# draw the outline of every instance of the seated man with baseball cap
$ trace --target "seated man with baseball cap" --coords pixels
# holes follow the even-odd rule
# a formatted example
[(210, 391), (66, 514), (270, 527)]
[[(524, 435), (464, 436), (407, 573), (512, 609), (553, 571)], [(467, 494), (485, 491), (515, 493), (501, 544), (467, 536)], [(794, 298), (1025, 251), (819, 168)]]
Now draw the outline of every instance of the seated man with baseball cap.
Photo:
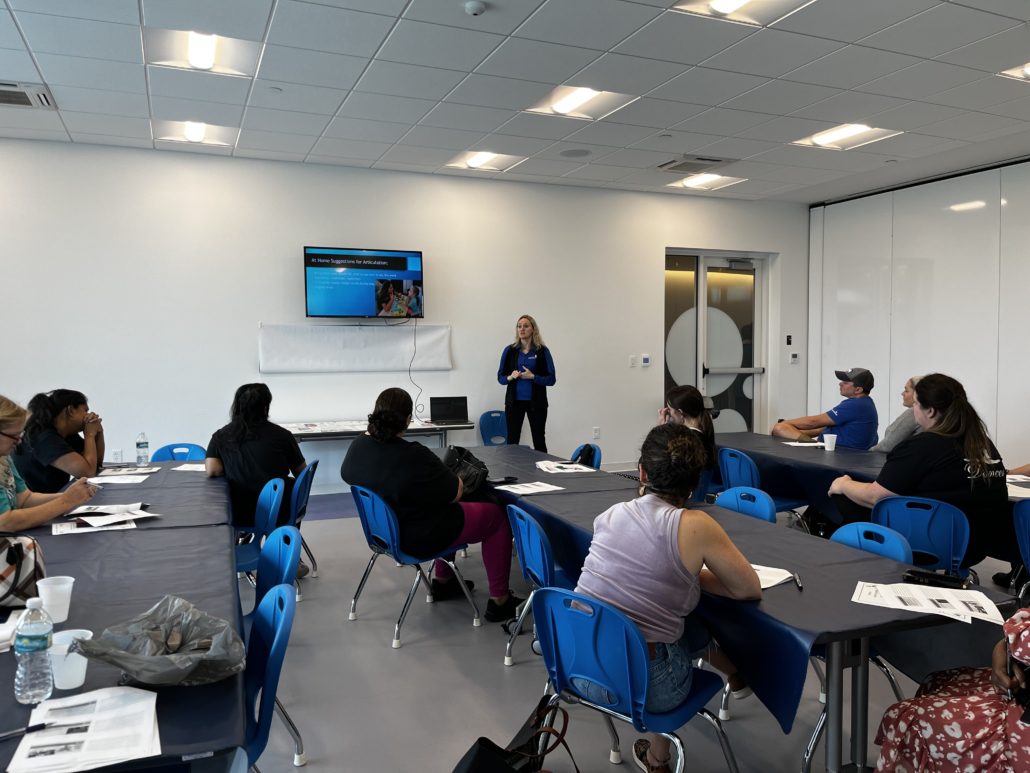
[(834, 371), (839, 381), (840, 393), (845, 399), (835, 407), (822, 414), (778, 421), (772, 430), (771, 435), (795, 441), (816, 440), (821, 434), (836, 434), (838, 446), (867, 450), (877, 443), (878, 418), (875, 404), (869, 396), (874, 384), (873, 374), (865, 368), (853, 368), (846, 371)]

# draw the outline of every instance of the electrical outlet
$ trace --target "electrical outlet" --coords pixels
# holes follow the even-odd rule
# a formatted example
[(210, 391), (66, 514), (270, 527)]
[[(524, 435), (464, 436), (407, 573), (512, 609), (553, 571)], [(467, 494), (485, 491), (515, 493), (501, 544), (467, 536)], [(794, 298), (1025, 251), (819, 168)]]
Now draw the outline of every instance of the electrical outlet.
[(651, 363), (651, 355), (647, 353), (643, 353), (641, 356), (641, 367), (649, 367)]
[(122, 453), (122, 449), (112, 449), (110, 453), (111, 455), (111, 461), (115, 463), (121, 463), (123, 460)]
[(596, 440), (596, 439), (600, 439), (601, 435), (600, 432), (600, 427), (593, 427), (592, 437)]

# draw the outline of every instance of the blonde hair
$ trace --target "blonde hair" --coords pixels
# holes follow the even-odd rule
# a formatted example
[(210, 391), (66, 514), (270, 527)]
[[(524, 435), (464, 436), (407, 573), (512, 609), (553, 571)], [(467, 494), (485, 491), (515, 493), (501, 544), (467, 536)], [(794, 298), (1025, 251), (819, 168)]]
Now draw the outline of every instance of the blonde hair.
[(524, 319), (529, 321), (533, 328), (532, 343), (537, 350), (542, 349), (544, 345), (538, 324), (532, 316), (527, 314), (523, 314), (516, 320), (516, 333), (512, 348), (517, 348), (521, 345), (517, 330), (518, 322)]
[(13, 401), (1, 395), (0, 396), (0, 429), (7, 429), (28, 419), (29, 412)]

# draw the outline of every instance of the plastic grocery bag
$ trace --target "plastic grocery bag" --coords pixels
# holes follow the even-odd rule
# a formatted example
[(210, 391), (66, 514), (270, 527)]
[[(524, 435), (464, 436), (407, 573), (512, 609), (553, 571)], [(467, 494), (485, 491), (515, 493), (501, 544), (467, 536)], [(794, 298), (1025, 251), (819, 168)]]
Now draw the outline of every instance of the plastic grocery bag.
[(71, 645), (70, 651), (122, 668), (121, 684), (140, 683), (150, 685), (199, 685), (219, 681), (245, 669), (245, 648), (241, 639), (227, 621), (209, 615), (180, 597), (166, 595), (161, 601), (144, 613), (126, 622), (109, 627), (97, 638), (77, 640)]

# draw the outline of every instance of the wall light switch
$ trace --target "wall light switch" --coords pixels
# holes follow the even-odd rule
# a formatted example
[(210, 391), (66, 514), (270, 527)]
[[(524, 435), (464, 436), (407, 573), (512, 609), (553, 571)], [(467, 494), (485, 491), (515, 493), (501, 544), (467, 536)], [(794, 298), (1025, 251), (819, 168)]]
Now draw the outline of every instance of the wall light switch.
[(634, 355), (629, 355), (629, 367), (637, 367), (638, 361), (637, 355), (633, 354)]
[(642, 367), (649, 367), (651, 363), (651, 355), (647, 353), (643, 353), (641, 356), (641, 363)]
[(797, 365), (800, 361), (800, 357), (799, 353), (793, 352), (788, 352), (788, 360), (787, 358), (788, 365)]

